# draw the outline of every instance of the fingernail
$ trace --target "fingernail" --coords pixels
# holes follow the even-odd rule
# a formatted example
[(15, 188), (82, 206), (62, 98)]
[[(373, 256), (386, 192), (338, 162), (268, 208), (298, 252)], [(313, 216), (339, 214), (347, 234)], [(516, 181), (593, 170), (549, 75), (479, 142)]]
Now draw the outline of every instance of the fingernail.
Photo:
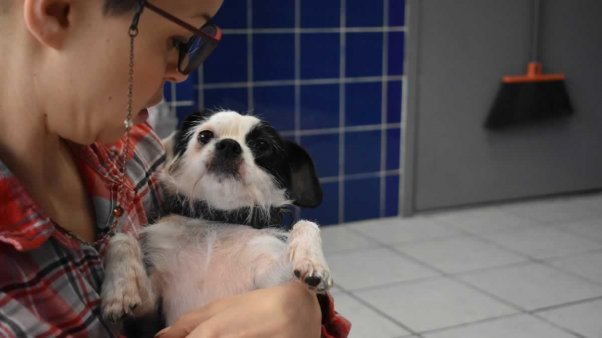
[(158, 337), (170, 330), (171, 329), (169, 326), (165, 328), (156, 333), (155, 337)]

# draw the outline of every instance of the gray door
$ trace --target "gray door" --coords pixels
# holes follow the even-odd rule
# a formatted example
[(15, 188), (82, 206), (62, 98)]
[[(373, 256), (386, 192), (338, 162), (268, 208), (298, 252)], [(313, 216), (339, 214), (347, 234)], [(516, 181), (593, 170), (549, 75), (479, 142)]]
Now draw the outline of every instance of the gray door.
[(529, 56), (530, 16), (531, 1), (523, 0), (409, 0), (408, 36), (408, 103), (405, 146), (404, 213), (448, 207), (597, 189), (602, 188), (602, 0), (543, 0), (541, 43), (540, 53), (545, 72), (564, 72), (568, 89), (576, 114), (565, 121), (496, 133), (485, 130), (482, 125), (500, 84), (500, 76), (504, 74), (519, 74), (525, 71)]

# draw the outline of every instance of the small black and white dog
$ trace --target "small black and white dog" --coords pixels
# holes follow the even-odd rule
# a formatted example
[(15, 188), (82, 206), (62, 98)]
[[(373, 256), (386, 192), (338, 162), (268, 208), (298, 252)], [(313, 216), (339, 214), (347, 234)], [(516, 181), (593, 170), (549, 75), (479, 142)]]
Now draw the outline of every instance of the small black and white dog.
[(322, 251), (319, 229), (315, 223), (303, 220), (295, 223), (290, 232), (280, 228), (284, 207), (293, 204), (304, 207), (315, 207), (321, 202), (322, 194), (311, 157), (299, 145), (282, 139), (272, 127), (255, 117), (242, 115), (231, 111), (212, 113), (195, 113), (186, 120), (180, 130), (165, 142), (168, 155), (167, 163), (161, 174), (161, 182), (169, 195), (168, 215), (144, 229), (139, 241), (130, 235), (118, 234), (110, 241), (105, 260), (105, 278), (102, 289), (103, 315), (114, 320), (151, 311), (159, 304), (168, 326), (186, 311), (197, 308), (217, 299), (284, 283), (296, 277), (318, 292), (324, 292), (332, 286), (332, 279)]

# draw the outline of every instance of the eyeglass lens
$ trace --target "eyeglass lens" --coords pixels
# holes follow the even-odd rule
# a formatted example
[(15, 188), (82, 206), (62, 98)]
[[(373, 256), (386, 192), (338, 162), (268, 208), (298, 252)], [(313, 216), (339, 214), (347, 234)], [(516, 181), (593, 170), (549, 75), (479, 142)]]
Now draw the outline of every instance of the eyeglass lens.
[[(184, 45), (180, 46), (180, 55), (179, 70), (184, 74), (188, 74), (200, 65), (211, 53), (216, 46), (214, 41), (195, 35)], [(214, 36), (217, 31), (216, 27), (209, 25), (200, 29), (209, 36)]]

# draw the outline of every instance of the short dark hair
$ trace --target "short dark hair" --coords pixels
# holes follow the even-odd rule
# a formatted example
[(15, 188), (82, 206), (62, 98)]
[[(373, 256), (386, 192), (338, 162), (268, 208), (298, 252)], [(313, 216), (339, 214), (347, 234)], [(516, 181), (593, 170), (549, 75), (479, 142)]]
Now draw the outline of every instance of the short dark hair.
[(114, 15), (123, 14), (132, 10), (133, 10), (138, 0), (105, 0), (104, 9), (104, 13), (110, 15)]

